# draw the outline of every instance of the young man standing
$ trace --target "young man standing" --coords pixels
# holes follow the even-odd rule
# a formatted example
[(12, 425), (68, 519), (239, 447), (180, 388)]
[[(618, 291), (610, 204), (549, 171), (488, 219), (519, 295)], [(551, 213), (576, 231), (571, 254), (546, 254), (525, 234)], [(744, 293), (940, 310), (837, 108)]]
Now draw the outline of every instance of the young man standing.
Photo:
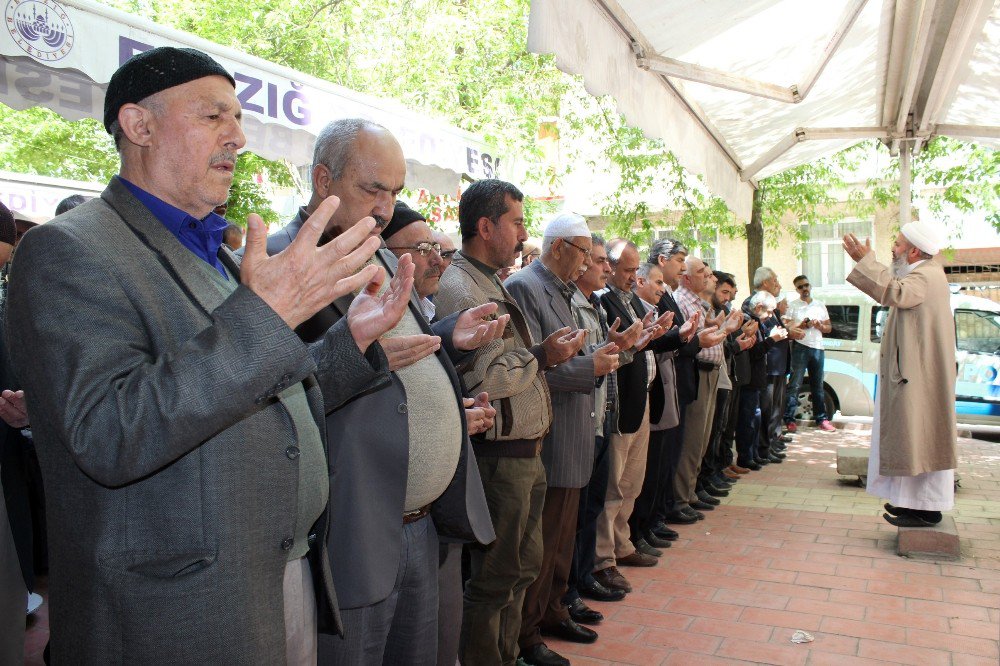
[(804, 275), (799, 275), (792, 281), (800, 298), (790, 302), (788, 306), (788, 315), (795, 326), (801, 329), (804, 334), (802, 338), (791, 342), (791, 378), (788, 385), (787, 396), (787, 403), (784, 419), (789, 432), (795, 432), (797, 428), (794, 416), (798, 403), (798, 394), (805, 375), (808, 370), (811, 389), (813, 418), (818, 428), (825, 432), (832, 432), (836, 430), (829, 420), (830, 414), (826, 414), (823, 382), (825, 357), (822, 337), (833, 329), (826, 307), (822, 302), (811, 298), (811, 286), (808, 278)]

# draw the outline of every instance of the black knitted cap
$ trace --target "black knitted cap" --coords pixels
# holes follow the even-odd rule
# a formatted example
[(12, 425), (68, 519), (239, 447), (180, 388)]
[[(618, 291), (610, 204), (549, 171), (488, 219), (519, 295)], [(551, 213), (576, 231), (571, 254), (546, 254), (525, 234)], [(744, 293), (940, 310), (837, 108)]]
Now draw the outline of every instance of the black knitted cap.
[(393, 216), (391, 220), (381, 232), (383, 239), (387, 240), (408, 225), (417, 221), (426, 221), (425, 217), (411, 208), (405, 203), (401, 201), (397, 201), (395, 205)]
[(203, 77), (216, 75), (224, 77), (235, 87), (235, 80), (222, 66), (207, 54), (192, 48), (159, 47), (131, 56), (112, 76), (105, 96), (104, 125), (110, 134), (110, 125), (117, 119), (120, 108), (125, 104), (138, 102), (153, 94)]

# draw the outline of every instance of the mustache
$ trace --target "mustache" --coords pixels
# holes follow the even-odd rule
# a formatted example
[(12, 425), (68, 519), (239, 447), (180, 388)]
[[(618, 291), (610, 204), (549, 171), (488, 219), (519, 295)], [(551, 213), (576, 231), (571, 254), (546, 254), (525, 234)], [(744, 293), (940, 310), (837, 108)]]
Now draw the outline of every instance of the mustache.
[(380, 230), (385, 228), (390, 221), (378, 215), (372, 215), (373, 219), (375, 220), (376, 226)]
[(237, 153), (233, 151), (224, 151), (210, 157), (210, 167), (223, 162), (229, 162), (235, 165), (237, 162)]
[(519, 254), (523, 252), (524, 247), (524, 243), (523, 242), (519, 242), (516, 246), (515, 248), (515, 252)]

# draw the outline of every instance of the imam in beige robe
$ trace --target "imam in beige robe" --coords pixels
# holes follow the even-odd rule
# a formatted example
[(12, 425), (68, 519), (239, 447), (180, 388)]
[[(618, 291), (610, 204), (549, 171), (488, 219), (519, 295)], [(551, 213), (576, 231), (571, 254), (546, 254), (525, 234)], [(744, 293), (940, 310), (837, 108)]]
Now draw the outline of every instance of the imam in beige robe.
[[(957, 465), (955, 409), (955, 334), (950, 302), (950, 291), (941, 264), (935, 259), (917, 262), (903, 278), (895, 278), (889, 268), (876, 262), (872, 253), (868, 253), (848, 276), (848, 281), (889, 309), (882, 336), (877, 394), (877, 422), (873, 427), (873, 454), (878, 456), (877, 473), (885, 477), (916, 477), (930, 473), (954, 469)], [(910, 503), (901, 505), (917, 508)]]

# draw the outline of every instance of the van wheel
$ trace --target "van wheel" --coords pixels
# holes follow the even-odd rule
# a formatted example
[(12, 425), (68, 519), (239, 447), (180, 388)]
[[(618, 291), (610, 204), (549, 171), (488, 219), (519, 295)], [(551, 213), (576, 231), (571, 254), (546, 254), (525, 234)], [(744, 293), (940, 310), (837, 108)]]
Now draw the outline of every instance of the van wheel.
[[(798, 393), (798, 405), (795, 412), (795, 417), (797, 421), (809, 422), (814, 420), (814, 412), (812, 402), (812, 394), (810, 389), (806, 388)], [(827, 388), (824, 392), (825, 411), (828, 420), (834, 417), (835, 405), (829, 390)]]

